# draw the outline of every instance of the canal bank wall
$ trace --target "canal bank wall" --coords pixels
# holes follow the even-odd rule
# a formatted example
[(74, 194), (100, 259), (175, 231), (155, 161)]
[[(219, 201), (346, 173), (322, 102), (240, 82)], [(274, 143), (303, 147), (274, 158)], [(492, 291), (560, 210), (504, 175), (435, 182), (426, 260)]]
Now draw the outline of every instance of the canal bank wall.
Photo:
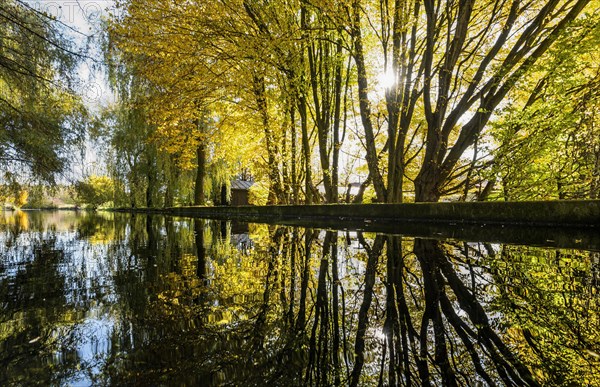
[(451, 202), (429, 203), (377, 204), (347, 204), (301, 205), (249, 206), (217, 206), (213, 207), (203, 206), (176, 207), (160, 209), (152, 208), (118, 208), (113, 211), (128, 212), (155, 213), (178, 216), (255, 221), (323, 221), (334, 222), (341, 221), (368, 223), (412, 222), (417, 223), (458, 224), (474, 224), (579, 227), (600, 227), (600, 200), (574, 200), (568, 201), (489, 202)]

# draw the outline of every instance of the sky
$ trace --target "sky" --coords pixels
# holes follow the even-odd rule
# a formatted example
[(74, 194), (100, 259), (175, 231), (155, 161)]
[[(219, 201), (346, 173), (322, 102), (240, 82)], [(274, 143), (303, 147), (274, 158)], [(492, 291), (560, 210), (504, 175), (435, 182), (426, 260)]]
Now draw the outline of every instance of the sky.
[[(86, 47), (89, 38), (97, 37), (99, 23), (102, 18), (108, 16), (108, 11), (114, 7), (114, 0), (24, 0), (24, 2), (32, 8), (53, 17), (63, 25), (67, 35), (71, 37), (80, 49)], [(111, 100), (112, 97), (108, 91), (102, 68), (98, 65), (102, 64), (102, 55), (98, 48), (92, 45), (88, 54), (91, 59), (83, 61), (77, 69), (79, 81), (78, 89), (85, 102), (92, 108)]]

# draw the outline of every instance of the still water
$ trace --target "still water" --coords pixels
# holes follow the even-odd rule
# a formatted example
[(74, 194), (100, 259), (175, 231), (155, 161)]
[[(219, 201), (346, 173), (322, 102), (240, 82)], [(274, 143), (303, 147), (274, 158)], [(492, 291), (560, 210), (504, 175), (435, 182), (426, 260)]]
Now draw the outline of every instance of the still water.
[(0, 212), (0, 385), (282, 385), (552, 385), (600, 385), (600, 358), (599, 253), (594, 251), (419, 238), (374, 233), (125, 214), (58, 212)]

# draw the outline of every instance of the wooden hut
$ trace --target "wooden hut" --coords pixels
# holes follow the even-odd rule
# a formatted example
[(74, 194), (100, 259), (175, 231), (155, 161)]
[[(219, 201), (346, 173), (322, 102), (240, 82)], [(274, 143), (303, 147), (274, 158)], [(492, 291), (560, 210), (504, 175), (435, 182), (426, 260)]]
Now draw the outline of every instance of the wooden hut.
[(249, 181), (236, 179), (231, 182), (231, 196), (230, 205), (234, 206), (243, 205), (249, 205), (249, 189), (254, 183), (253, 181)]

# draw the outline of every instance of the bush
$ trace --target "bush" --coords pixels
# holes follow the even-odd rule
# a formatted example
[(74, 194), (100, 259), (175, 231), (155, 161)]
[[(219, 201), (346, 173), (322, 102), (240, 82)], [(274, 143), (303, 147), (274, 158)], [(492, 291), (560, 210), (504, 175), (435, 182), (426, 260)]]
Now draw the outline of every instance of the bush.
[(77, 196), (76, 201), (79, 204), (86, 204), (92, 208), (97, 208), (113, 199), (114, 191), (114, 185), (112, 180), (106, 176), (101, 176), (91, 175), (84, 180), (76, 183), (75, 186), (75, 191)]

